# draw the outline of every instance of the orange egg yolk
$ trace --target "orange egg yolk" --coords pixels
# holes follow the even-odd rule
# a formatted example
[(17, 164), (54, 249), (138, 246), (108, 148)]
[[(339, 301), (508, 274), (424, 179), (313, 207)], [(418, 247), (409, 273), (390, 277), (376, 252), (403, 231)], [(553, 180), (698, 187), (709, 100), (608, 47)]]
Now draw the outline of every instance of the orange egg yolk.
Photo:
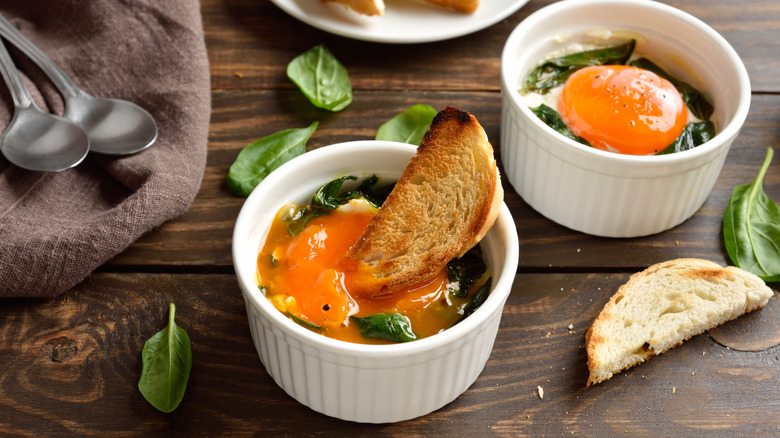
[(589, 141), (592, 146), (599, 149), (616, 151), (623, 154), (642, 155), (654, 154), (666, 148), (681, 134), (687, 121), (687, 111), (680, 94), (670, 82), (647, 70), (624, 65), (587, 66), (573, 73), (564, 85), (558, 108), (561, 117), (573, 133)]
[(386, 343), (387, 341), (363, 338), (355, 324), (350, 324), (349, 316), (366, 316), (379, 313), (403, 313), (409, 318), (418, 337), (430, 336), (454, 324), (461, 315), (457, 312), (468, 302), (465, 298), (453, 304), (447, 297), (447, 272), (446, 267), (434, 278), (390, 296), (376, 298), (353, 292), (371, 282), (363, 271), (345, 269), (339, 262), (349, 248), (358, 238), (375, 213), (371, 211), (346, 211), (336, 210), (325, 216), (313, 218), (297, 236), (290, 236), (286, 229), (287, 223), (277, 218), (272, 225), (257, 261), (259, 283), (266, 291), (266, 295), (277, 308), (287, 314), (320, 327), (326, 336), (351, 342), (368, 343)]

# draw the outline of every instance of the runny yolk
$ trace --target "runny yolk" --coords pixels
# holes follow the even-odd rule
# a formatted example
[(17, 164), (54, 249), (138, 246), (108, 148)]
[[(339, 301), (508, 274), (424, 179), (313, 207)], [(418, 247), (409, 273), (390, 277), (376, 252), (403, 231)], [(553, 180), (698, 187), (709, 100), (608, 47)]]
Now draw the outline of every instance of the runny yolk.
[(687, 121), (687, 111), (680, 94), (670, 82), (647, 70), (624, 65), (587, 66), (573, 73), (564, 85), (558, 108), (561, 117), (573, 133), (589, 141), (593, 147), (604, 150), (613, 150), (624, 154), (645, 155), (657, 153), (671, 144), (682, 132)]
[(272, 225), (265, 243), (258, 257), (258, 277), (268, 297), (275, 306), (287, 314), (325, 329), (327, 336), (351, 342), (372, 343), (382, 343), (386, 341), (365, 340), (355, 325), (349, 323), (349, 316), (365, 316), (378, 313), (390, 313), (401, 312), (409, 317), (415, 328), (415, 333), (421, 337), (429, 336), (453, 324), (461, 316), (455, 312), (460, 306), (443, 305), (446, 301), (447, 272), (445, 268), (435, 278), (390, 296), (373, 299), (360, 293), (355, 293), (355, 289), (362, 289), (367, 280), (365, 272), (344, 270), (339, 262), (349, 248), (358, 238), (376, 211), (350, 212), (335, 210), (327, 215), (313, 218), (299, 234), (293, 237), (288, 234), (285, 222), (277, 218)]

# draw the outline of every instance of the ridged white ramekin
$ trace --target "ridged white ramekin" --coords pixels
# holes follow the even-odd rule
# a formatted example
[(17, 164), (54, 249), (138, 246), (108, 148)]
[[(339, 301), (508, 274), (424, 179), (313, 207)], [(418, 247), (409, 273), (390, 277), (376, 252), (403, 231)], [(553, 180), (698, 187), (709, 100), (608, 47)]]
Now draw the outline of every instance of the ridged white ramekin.
[[(504, 169), (510, 183), (526, 202), (543, 215), (564, 226), (590, 234), (611, 237), (635, 237), (657, 233), (678, 225), (694, 214), (706, 200), (719, 174), (729, 149), (745, 120), (750, 102), (750, 83), (745, 67), (735, 51), (722, 36), (697, 18), (667, 5), (648, 0), (564, 0), (541, 9), (523, 20), (511, 34), (503, 50), (501, 70), (502, 102), (501, 150)], [(664, 65), (671, 75), (683, 80), (704, 91), (714, 104), (713, 119), (718, 133), (714, 139), (692, 150), (663, 156), (632, 156), (608, 152), (585, 146), (558, 134), (538, 119), (521, 101), (518, 91), (524, 78), (544, 56), (575, 41), (561, 42), (560, 36), (577, 35), (595, 28), (633, 31), (646, 39), (636, 49), (667, 61)]]
[(513, 219), (507, 207), (503, 204), (498, 220), (480, 243), (493, 275), (493, 289), (485, 303), (474, 313), (456, 326), (428, 338), (396, 345), (363, 345), (334, 340), (315, 333), (296, 324), (276, 310), (259, 290), (256, 281), (256, 259), (272, 219), (281, 206), (289, 202), (307, 203), (315, 190), (328, 181), (347, 174), (363, 178), (375, 174), (393, 181), (399, 177), (417, 149), (413, 146), (399, 143), (374, 141), (357, 141), (323, 147), (297, 157), (270, 174), (249, 196), (239, 214), (233, 233), (233, 261), (239, 285), (245, 299), (252, 338), (263, 365), (278, 385), (299, 402), (326, 415), (358, 422), (383, 423), (411, 419), (438, 409), (458, 397), (476, 380), (490, 355), (505, 301), (510, 292), (518, 261), (518, 241)]

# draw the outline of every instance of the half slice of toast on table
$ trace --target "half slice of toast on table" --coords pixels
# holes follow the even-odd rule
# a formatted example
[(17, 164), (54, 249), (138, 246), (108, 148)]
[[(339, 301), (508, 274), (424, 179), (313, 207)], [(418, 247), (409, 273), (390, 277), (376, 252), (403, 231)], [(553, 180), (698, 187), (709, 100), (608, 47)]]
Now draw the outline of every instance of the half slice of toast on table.
[(437, 114), (416, 153), (384, 203), (347, 254), (346, 261), (372, 273), (377, 282), (377, 289), (370, 294), (376, 296), (389, 294), (432, 278), (452, 259), (463, 255), (480, 241), (496, 220), (503, 198), (503, 192), (493, 150), (482, 127), (470, 113), (451, 107), (447, 107)]
[(705, 260), (686, 258), (659, 263), (631, 276), (628, 282), (619, 288), (593, 322), (586, 333), (586, 348), (590, 375), (586, 386), (607, 380), (616, 374), (680, 344), (689, 338), (765, 305), (774, 292), (758, 276), (736, 267), (723, 267), (716, 263)]

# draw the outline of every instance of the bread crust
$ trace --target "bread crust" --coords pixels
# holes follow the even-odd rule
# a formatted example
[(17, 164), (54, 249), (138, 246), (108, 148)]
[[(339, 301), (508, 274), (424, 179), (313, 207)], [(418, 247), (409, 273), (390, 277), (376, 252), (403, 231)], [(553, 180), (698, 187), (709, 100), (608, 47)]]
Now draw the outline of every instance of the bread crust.
[[(588, 328), (585, 338), (589, 373), (588, 386), (607, 380), (615, 374), (632, 367), (681, 344), (691, 337), (764, 306), (774, 293), (758, 276), (733, 266), (723, 267), (716, 263), (702, 259), (684, 258), (659, 263), (632, 275), (609, 300)], [(653, 280), (669, 286), (666, 290), (673, 294), (684, 294), (687, 288), (695, 288), (690, 294), (706, 296), (709, 292), (724, 294), (723, 284), (729, 288), (729, 293), (734, 292), (737, 296), (730, 308), (724, 308), (696, 324), (676, 325), (679, 335), (666, 338), (658, 334), (640, 339), (645, 342), (641, 347), (624, 354), (614, 354), (619, 344), (630, 330), (620, 333), (614, 328), (623, 326), (626, 319), (626, 310), (617, 306), (622, 300), (635, 297), (639, 294), (650, 294), (654, 291), (647, 284)], [(658, 308), (648, 309), (647, 322), (654, 323), (653, 318), (659, 320), (671, 307), (664, 309)], [(654, 301), (659, 305), (676, 305), (675, 301)], [(691, 307), (683, 309), (673, 308), (669, 313), (683, 313)], [(710, 285), (712, 290), (704, 290), (704, 285)], [(696, 304), (696, 300), (687, 300), (688, 304)], [(716, 301), (721, 298), (712, 296), (712, 300)]]
[(416, 153), (382, 206), (347, 254), (347, 262), (359, 269), (370, 271), (376, 281), (371, 295), (376, 296), (389, 294), (432, 278), (453, 258), (462, 256), (482, 239), (497, 218), (503, 198), (503, 191), (492, 148), (483, 129), (470, 113), (451, 107), (447, 107), (437, 114)]
[(323, 3), (328, 2), (334, 2), (345, 5), (360, 14), (372, 16), (375, 15), (383, 16), (385, 7), (383, 0), (321, 0)]
[(474, 13), (478, 9), (479, 5), (479, 0), (422, 0), (424, 1), (441, 6), (451, 8), (462, 12), (469, 13)]

